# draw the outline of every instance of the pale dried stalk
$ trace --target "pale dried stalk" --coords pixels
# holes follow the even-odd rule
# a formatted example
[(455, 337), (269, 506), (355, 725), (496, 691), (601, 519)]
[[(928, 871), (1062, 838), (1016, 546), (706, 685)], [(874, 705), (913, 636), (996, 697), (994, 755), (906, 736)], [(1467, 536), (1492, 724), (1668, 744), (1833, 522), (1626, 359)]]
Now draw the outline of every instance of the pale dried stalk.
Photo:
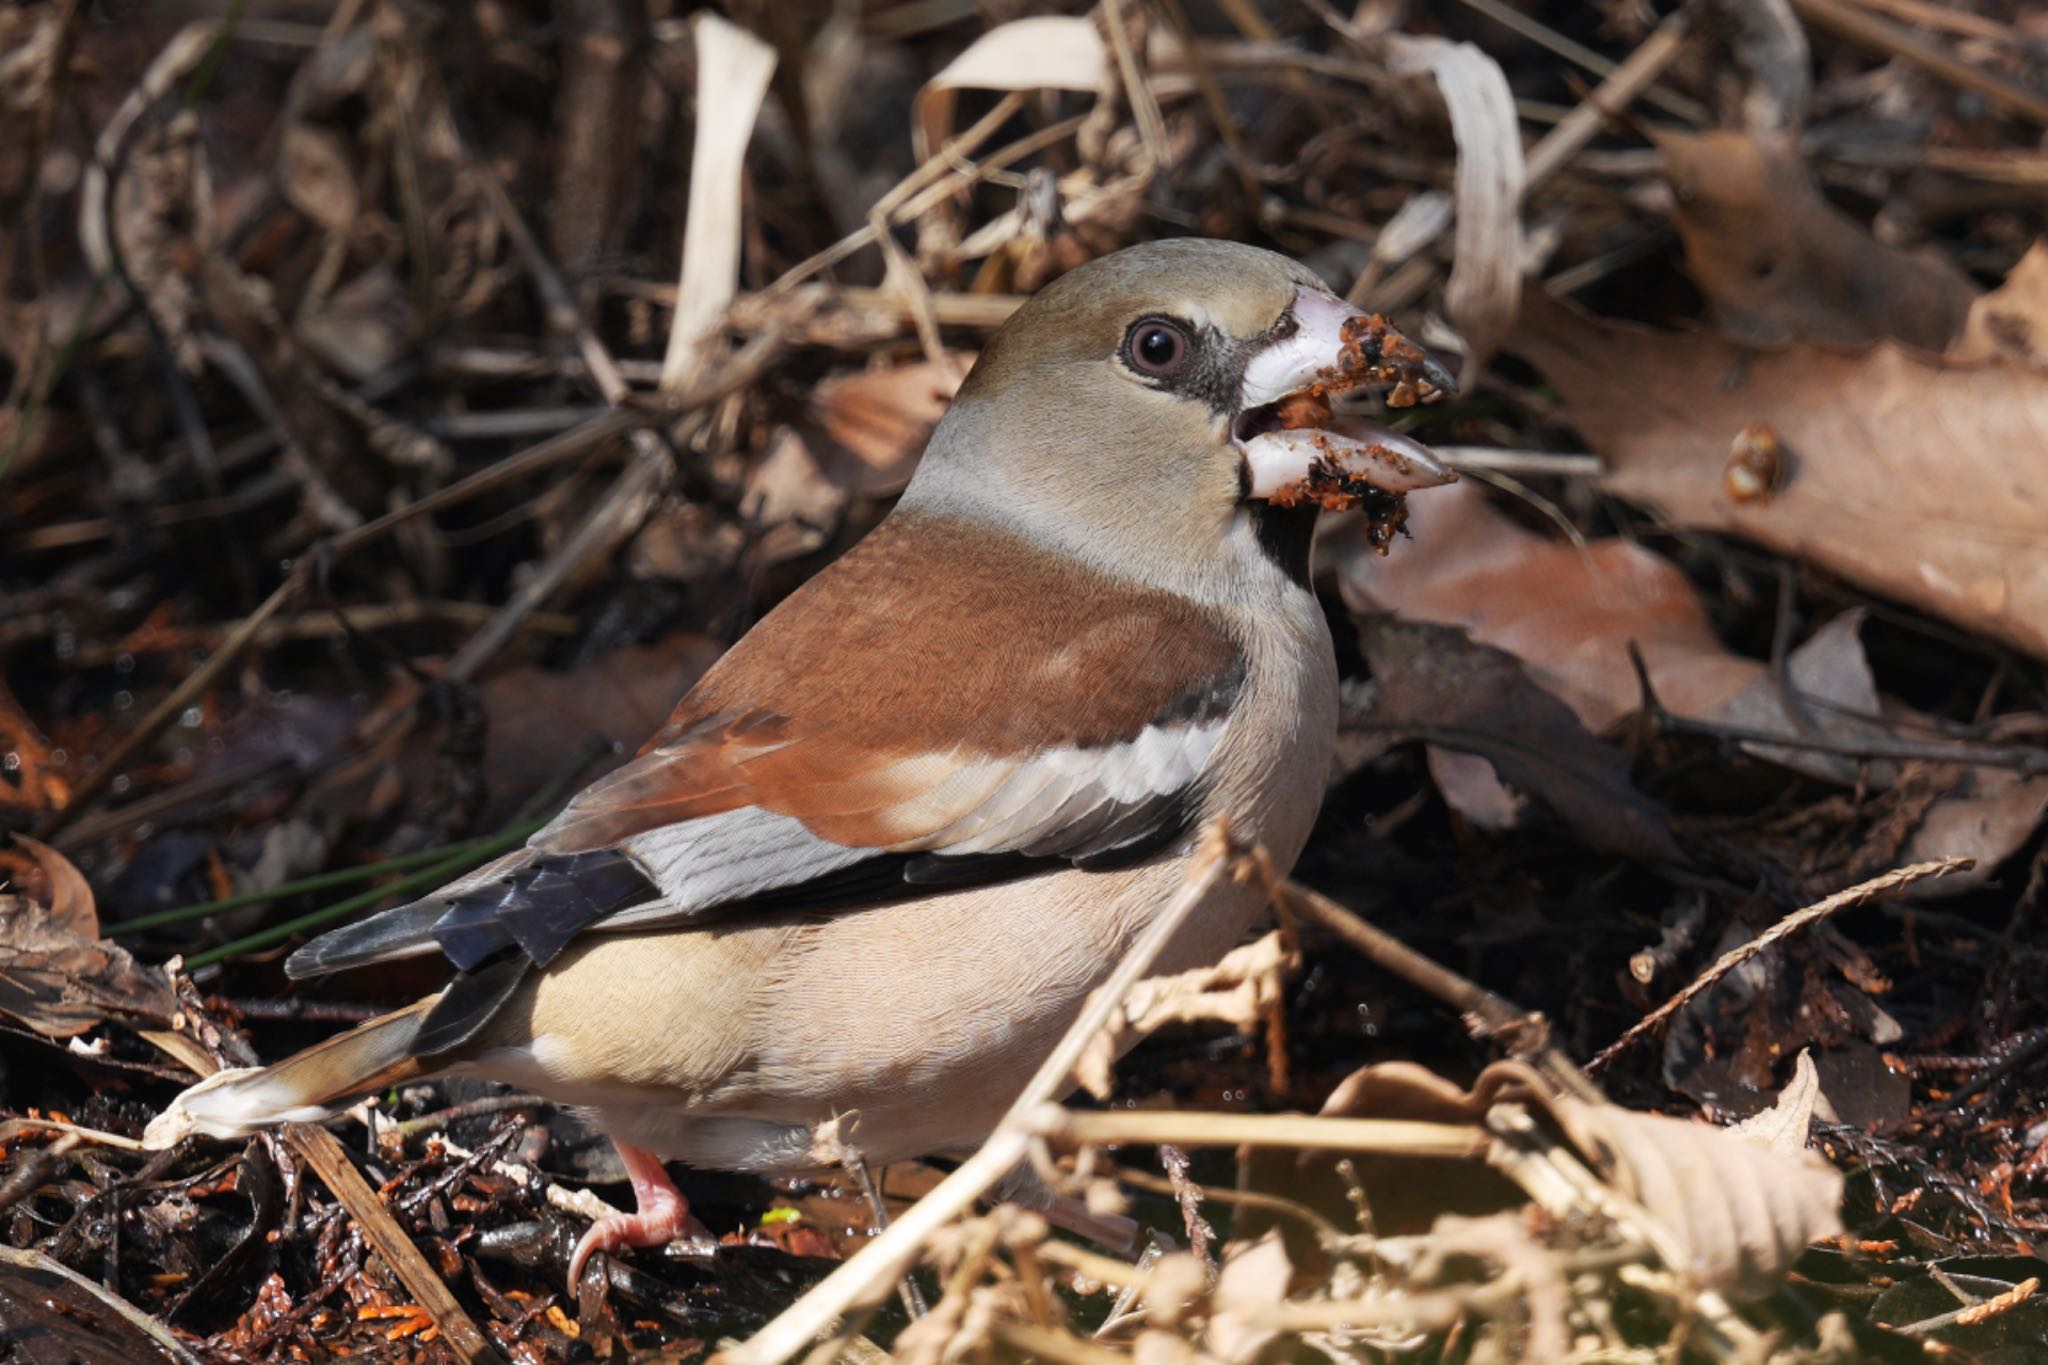
[(1048, 1104), (1027, 1119), (1031, 1132), (1049, 1139), (1072, 1144), (1136, 1143), (1295, 1148), (1468, 1160), (1485, 1155), (1493, 1140), (1476, 1125), (1301, 1115), (1267, 1115), (1188, 1111), (1127, 1111), (1079, 1112)]
[(745, 154), (776, 63), (775, 49), (707, 9), (693, 19), (697, 61), (697, 118), (678, 292), (660, 384), (665, 393), (676, 393), (701, 375), (713, 358), (712, 351), (726, 309), (737, 292), (741, 242), (741, 185)]
[(1690, 30), (1689, 9), (1680, 9), (1666, 18), (1640, 45), (1531, 149), (1526, 162), (1526, 189), (1540, 184), (1571, 160), (1616, 114), (1643, 94), (1684, 48)]

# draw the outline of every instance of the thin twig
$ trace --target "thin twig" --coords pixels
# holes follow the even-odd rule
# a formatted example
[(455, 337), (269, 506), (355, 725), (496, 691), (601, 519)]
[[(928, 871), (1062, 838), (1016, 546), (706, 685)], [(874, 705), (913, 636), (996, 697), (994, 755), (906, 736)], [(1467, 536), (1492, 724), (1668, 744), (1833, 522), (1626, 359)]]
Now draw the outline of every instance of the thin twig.
[(2048, 125), (2048, 98), (1933, 46), (1901, 26), (1841, 0), (1792, 0), (1793, 6), (1805, 19), (1867, 48), (1906, 59), (1951, 84), (1967, 89), (2037, 124)]
[(1690, 29), (1690, 8), (1683, 7), (1668, 16), (1623, 62), (1609, 70), (1602, 82), (1531, 148), (1526, 163), (1525, 194), (1559, 170), (1613, 119), (1616, 113), (1647, 91), (1684, 48)]
[(1966, 856), (1955, 856), (1896, 869), (1835, 893), (1814, 904), (1789, 914), (1753, 939), (1728, 952), (1684, 988), (1631, 1027), (1590, 1062), (1586, 1071), (1597, 1074), (1641, 1037), (1660, 1026), (1684, 1006), (1729, 973), (1792, 934), (1838, 912), (1882, 897), (1919, 881), (1975, 867), (1976, 859)]
[(1601, 1094), (1567, 1057), (1549, 1043), (1547, 1021), (1427, 958), (1329, 898), (1291, 881), (1282, 881), (1279, 888), (1287, 911), (1332, 932), (1377, 965), (1459, 1009), (1476, 1035), (1508, 1038), (1511, 1049), (1532, 1056), (1549, 1076), (1577, 1097), (1598, 1101)]

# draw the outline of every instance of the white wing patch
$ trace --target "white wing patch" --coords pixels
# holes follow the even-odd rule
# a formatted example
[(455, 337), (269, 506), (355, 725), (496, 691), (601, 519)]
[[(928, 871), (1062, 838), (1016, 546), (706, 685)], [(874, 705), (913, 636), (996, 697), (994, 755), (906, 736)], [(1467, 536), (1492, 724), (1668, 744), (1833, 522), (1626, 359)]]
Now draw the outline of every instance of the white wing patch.
[(1016, 850), (1058, 838), (1061, 825), (1108, 806), (1128, 806), (1181, 791), (1198, 777), (1221, 738), (1226, 721), (1219, 719), (1203, 724), (1149, 725), (1134, 739), (1103, 748), (1063, 747), (1042, 751), (1016, 763), (1010, 774), (982, 804), (918, 844), (931, 852), (951, 854), (990, 853)]
[(639, 919), (664, 918), (810, 880), (877, 855), (880, 849), (842, 846), (819, 838), (792, 817), (749, 807), (658, 828), (626, 840), (620, 847), (662, 889), (664, 900), (605, 920), (605, 928), (628, 927)]

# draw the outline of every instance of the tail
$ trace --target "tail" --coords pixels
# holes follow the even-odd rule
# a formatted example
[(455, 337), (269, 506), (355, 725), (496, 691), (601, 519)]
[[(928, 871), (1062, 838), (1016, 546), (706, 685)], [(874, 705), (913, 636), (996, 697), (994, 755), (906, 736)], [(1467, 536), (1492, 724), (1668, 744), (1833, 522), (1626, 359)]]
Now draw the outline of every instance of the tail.
[(321, 1120), (352, 1099), (422, 1075), (428, 1068), (413, 1051), (414, 1039), (438, 995), (373, 1020), (268, 1067), (231, 1069), (216, 1074), (181, 1093), (146, 1129), (144, 1146), (163, 1149), (194, 1133), (237, 1138), (278, 1123)]

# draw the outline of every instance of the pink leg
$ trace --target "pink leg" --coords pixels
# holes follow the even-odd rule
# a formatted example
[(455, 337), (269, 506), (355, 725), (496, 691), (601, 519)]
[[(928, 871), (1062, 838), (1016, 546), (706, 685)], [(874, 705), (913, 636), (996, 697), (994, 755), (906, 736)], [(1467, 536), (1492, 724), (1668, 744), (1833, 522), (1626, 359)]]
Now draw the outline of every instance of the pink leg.
[(687, 1200), (669, 1178), (659, 1158), (646, 1151), (614, 1139), (634, 1189), (637, 1208), (633, 1214), (611, 1214), (596, 1221), (580, 1239), (572, 1255), (568, 1279), (573, 1294), (589, 1257), (596, 1252), (615, 1253), (622, 1248), (661, 1246), (685, 1236), (710, 1236), (708, 1229), (691, 1215)]

